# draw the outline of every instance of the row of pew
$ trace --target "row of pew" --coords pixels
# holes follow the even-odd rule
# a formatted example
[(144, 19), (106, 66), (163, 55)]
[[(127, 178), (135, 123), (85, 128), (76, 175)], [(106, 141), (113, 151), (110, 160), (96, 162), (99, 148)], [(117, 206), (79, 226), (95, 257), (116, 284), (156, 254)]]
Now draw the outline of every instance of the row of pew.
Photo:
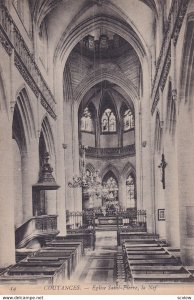
[(133, 238), (135, 239), (126, 240), (123, 244), (123, 253), (124, 257), (125, 269), (128, 273), (127, 276), (128, 280), (135, 284), (140, 283), (154, 283), (158, 284), (169, 283), (179, 283), (183, 282), (192, 283), (194, 282), (194, 278), (192, 274), (182, 265), (180, 258), (171, 253), (168, 249), (167, 245), (163, 242), (158, 239), (146, 238)]
[(83, 240), (66, 239), (66, 237), (58, 237), (54, 240), (46, 243), (46, 245), (42, 248), (29, 255), (24, 259), (6, 269), (0, 276), (0, 284), (10, 283), (27, 284), (55, 284), (64, 283), (65, 281), (70, 279), (75, 270), (77, 266), (81, 260), (84, 254)]

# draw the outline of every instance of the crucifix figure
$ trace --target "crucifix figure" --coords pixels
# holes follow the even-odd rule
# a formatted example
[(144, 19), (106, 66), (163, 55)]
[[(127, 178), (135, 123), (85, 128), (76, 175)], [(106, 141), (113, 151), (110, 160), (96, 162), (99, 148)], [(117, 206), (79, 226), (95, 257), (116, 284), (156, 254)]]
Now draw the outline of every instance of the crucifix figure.
[(157, 167), (161, 169), (161, 176), (162, 176), (161, 180), (163, 187), (164, 190), (165, 188), (165, 169), (167, 165), (166, 161), (165, 160), (164, 154), (162, 154), (162, 157), (160, 165)]

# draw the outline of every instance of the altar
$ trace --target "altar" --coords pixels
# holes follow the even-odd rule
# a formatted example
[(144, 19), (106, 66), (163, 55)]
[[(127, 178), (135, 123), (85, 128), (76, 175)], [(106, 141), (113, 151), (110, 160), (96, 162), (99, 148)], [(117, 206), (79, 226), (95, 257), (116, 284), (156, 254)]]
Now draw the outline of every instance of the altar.
[[(98, 219), (99, 225), (122, 225), (122, 219), (119, 218), (118, 220), (117, 216), (102, 216), (98, 217)], [(119, 224), (118, 223), (119, 220)]]

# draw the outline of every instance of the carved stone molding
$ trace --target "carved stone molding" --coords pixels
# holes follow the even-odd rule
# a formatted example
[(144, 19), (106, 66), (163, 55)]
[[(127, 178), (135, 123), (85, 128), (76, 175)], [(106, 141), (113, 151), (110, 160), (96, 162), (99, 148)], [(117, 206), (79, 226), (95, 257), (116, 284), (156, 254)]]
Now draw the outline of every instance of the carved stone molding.
[(119, 157), (135, 156), (135, 144), (131, 144), (133, 145), (128, 145), (123, 147), (107, 148), (103, 148), (87, 147), (86, 150), (86, 156), (89, 157), (103, 158), (107, 159), (111, 159), (114, 157), (121, 158)]
[(55, 105), (56, 103), (54, 97), (51, 92), (44, 79), (37, 65), (34, 60), (33, 56), (30, 52), (22, 36), (17, 28), (6, 7), (0, 3), (0, 41), (2, 45), (5, 49), (9, 56), (11, 55), (14, 48), (14, 63), (21, 75), (37, 97), (37, 99), (40, 94), (40, 101), (42, 105), (47, 111), (51, 116), (52, 118), (56, 119)]
[(184, 17), (186, 13), (189, 2), (189, 0), (186, 0), (182, 1), (182, 5), (180, 9), (176, 24), (173, 37), (174, 39), (174, 44), (176, 47), (176, 45), (178, 38), (179, 34), (182, 24)]
[(4, 34), (0, 29), (0, 42), (8, 54), (10, 56), (11, 56), (13, 48), (12, 47), (9, 41), (5, 36)]
[(173, 0), (170, 11), (166, 28), (167, 28), (165, 34), (157, 63), (156, 68), (156, 70), (152, 86), (152, 106), (151, 113), (153, 114), (159, 100), (158, 94), (159, 88), (164, 89), (166, 82), (167, 76), (168, 76), (171, 64), (171, 40), (173, 39), (174, 44), (176, 47), (176, 45), (181, 27), (183, 22), (184, 17), (186, 13), (189, 1), (190, 0)]
[(17, 54), (15, 53), (14, 57), (14, 61), (15, 65), (26, 82), (30, 87), (36, 96), (37, 98), (39, 94), (39, 93), (36, 85), (28, 72), (26, 68), (23, 64), (21, 60)]

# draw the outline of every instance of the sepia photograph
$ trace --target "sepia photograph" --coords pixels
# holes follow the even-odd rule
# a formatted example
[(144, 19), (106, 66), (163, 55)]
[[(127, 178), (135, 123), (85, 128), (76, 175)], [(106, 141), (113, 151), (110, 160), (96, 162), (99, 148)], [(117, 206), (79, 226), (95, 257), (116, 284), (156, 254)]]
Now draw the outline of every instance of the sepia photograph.
[(0, 0), (0, 295), (12, 295), (1, 299), (30, 300), (41, 300), (50, 295), (178, 295), (177, 299), (192, 299), (187, 295), (194, 295), (194, 0)]

